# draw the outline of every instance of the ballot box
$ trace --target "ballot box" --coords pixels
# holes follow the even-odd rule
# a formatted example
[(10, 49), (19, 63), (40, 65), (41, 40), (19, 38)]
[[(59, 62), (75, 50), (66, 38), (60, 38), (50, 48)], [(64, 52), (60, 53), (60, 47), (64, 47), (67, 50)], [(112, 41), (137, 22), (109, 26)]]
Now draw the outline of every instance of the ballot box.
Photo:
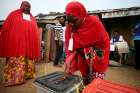
[(115, 45), (118, 51), (118, 53), (128, 53), (129, 51), (129, 47), (127, 43), (128, 42), (116, 42)]
[(65, 79), (61, 79), (61, 77), (65, 74), (62, 72), (56, 72), (40, 77), (36, 78), (34, 82), (33, 81), (33, 85), (37, 88), (37, 93), (79, 93), (77, 92), (79, 88), (79, 87), (83, 86), (83, 83), (81, 77), (76, 75), (70, 75)]
[(138, 88), (136, 88), (126, 84), (122, 84), (120, 83), (107, 80), (103, 80), (99, 78), (94, 79), (88, 86), (87, 86), (83, 89), (82, 93), (140, 93), (140, 89)]

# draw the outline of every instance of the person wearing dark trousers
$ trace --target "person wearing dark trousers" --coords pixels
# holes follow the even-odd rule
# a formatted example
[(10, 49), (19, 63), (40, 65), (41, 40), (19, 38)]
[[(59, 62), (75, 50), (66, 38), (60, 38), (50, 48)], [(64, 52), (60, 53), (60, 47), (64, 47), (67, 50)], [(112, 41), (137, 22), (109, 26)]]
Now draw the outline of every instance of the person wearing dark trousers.
[(136, 64), (135, 69), (140, 70), (140, 57), (139, 59), (140, 55), (140, 21), (139, 21), (135, 28), (135, 35), (134, 39), (135, 49), (135, 60)]
[(57, 46), (57, 51), (56, 56), (54, 62), (54, 66), (58, 66), (59, 64), (60, 59), (62, 58), (63, 52), (63, 43), (64, 42), (60, 41), (62, 44), (60, 46), (59, 41), (56, 41), (56, 46), (57, 44), (56, 48)]
[(55, 36), (56, 50), (56, 56), (54, 62), (54, 64), (52, 65), (57, 66), (61, 66), (59, 64), (61, 57), (62, 59), (63, 51), (63, 40), (64, 36), (63, 35), (64, 31), (62, 27), (64, 22), (64, 17), (58, 17), (56, 18), (57, 22), (55, 26)]

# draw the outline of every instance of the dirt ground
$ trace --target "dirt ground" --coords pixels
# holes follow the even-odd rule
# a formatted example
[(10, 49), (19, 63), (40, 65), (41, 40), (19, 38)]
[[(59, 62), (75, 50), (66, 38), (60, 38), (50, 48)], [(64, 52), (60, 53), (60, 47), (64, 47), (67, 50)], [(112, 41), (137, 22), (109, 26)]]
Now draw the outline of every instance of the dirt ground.
[[(123, 84), (127, 84), (131, 86), (133, 86), (139, 88), (140, 88), (140, 71), (135, 70), (133, 66), (129, 66), (123, 65), (118, 67), (110, 66), (109, 69), (108, 68), (106, 78), (107, 80), (111, 80), (111, 81)], [(35, 79), (29, 79), (31, 80), (27, 80), (25, 84), (21, 85), (7, 87), (3, 87), (1, 84), (0, 89), (0, 93), (37, 93), (37, 90), (35, 86), (32, 85), (34, 84), (32, 84), (34, 80)], [(37, 63), (36, 66), (36, 77), (39, 77), (53, 72), (58, 71), (64, 71), (64, 66), (62, 67), (55, 67), (51, 64), (53, 63), (45, 64), (47, 63)], [(78, 72), (77, 72), (78, 74), (80, 73)]]

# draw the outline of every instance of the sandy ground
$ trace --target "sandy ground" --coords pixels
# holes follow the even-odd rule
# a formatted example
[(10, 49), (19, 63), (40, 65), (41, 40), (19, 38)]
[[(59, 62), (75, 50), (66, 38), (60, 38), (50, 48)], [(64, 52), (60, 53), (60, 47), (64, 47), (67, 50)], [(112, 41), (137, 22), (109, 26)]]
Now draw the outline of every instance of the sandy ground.
[[(108, 68), (106, 78), (107, 80), (111, 80), (111, 81), (123, 84), (127, 84), (131, 86), (133, 86), (139, 88), (140, 88), (140, 71), (135, 70), (134, 67), (130, 66), (127, 66), (123, 65), (118, 67), (110, 66), (109, 69)], [(35, 79), (31, 79), (29, 80), (28, 80), (24, 83), (26, 84), (20, 85), (7, 87), (3, 87), (1, 84), (0, 88), (0, 93), (37, 93), (37, 91), (36, 87), (34, 87), (32, 83), (34, 80)], [(36, 77), (39, 77), (53, 72), (58, 71), (64, 71), (64, 66), (62, 67), (55, 67), (51, 64), (53, 63), (45, 64), (47, 63), (40, 63), (36, 64)], [(77, 72), (78, 74), (80, 73), (78, 72)]]

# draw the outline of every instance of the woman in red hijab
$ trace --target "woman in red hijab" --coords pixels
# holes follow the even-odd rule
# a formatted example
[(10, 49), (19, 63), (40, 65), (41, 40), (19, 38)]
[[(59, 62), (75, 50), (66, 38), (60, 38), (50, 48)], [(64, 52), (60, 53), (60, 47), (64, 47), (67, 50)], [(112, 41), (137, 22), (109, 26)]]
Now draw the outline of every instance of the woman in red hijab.
[(109, 38), (108, 34), (105, 29), (101, 22), (97, 16), (89, 16), (84, 6), (80, 3), (76, 1), (72, 1), (74, 2), (70, 2), (66, 7), (66, 8), (65, 12), (68, 23), (67, 27), (66, 28), (66, 33), (65, 37), (66, 41), (66, 55), (67, 53), (66, 62), (66, 72), (70, 74), (73, 74), (75, 71), (80, 70), (81, 74), (82, 74), (83, 80), (85, 84), (87, 84), (92, 81), (90, 80), (89, 82), (89, 78), (93, 80), (93, 79), (98, 77), (104, 79), (105, 73), (107, 69), (109, 62), (109, 57), (110, 47)]
[(0, 45), (0, 57), (5, 57), (6, 59), (6, 65), (4, 71), (5, 86), (19, 84), (24, 83), (25, 79), (34, 77), (34, 69), (35, 71), (34, 64), (34, 60), (40, 58), (40, 46), (39, 33), (36, 21), (35, 19), (30, 12), (30, 10), (31, 6), (29, 2), (25, 1), (23, 1), (21, 5), (20, 9), (11, 12), (5, 21), (1, 30)]

